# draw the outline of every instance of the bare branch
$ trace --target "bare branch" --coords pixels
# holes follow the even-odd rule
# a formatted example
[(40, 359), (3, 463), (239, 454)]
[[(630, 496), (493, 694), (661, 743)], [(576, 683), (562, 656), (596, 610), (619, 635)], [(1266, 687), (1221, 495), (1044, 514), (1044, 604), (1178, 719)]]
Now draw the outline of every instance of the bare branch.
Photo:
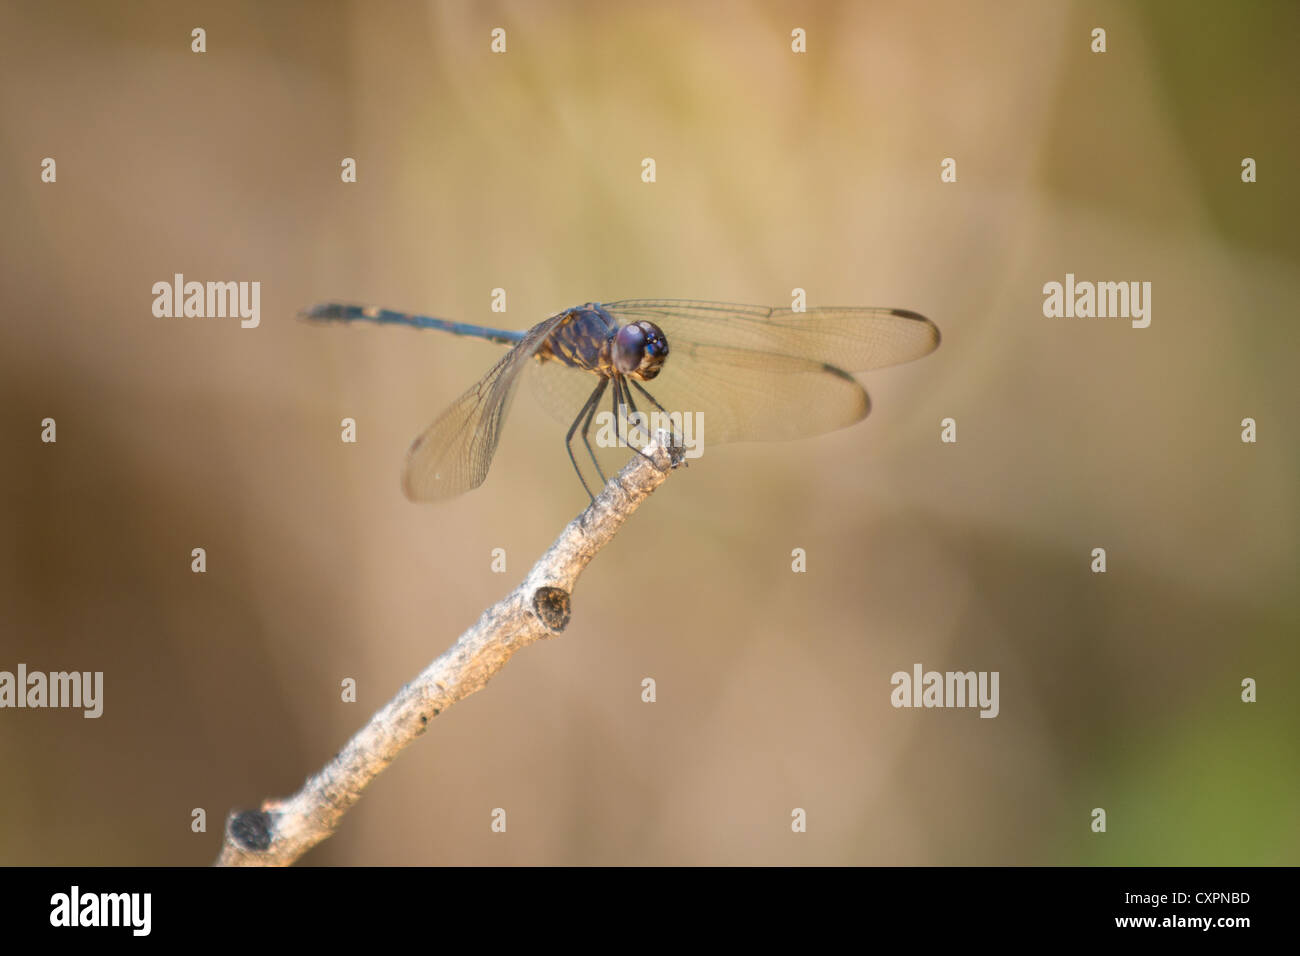
[(580, 573), (632, 513), (682, 460), (680, 449), (669, 449), (663, 433), (608, 484), (589, 508), (569, 523), (519, 587), (483, 613), (480, 620), (381, 709), (320, 772), (309, 778), (301, 790), (289, 798), (264, 801), (261, 811), (233, 811), (226, 821), (225, 838), (216, 866), (288, 865), (333, 833), (345, 812), (359, 800), (365, 787), (448, 706), (484, 687), (516, 651), (540, 639), (560, 634), (570, 619), (570, 595)]

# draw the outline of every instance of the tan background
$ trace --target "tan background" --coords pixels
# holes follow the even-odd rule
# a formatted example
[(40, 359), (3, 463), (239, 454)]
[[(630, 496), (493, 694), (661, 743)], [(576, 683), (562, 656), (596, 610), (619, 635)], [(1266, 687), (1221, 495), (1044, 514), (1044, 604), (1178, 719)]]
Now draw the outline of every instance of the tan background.
[[(0, 668), (104, 670), (105, 715), (0, 710), (0, 863), (206, 864), (214, 857), (225, 812), (293, 791), (382, 702), (510, 587), (584, 501), (550, 417), (519, 402), (487, 485), (442, 507), (415, 507), (401, 497), (397, 474), (408, 441), (499, 355), (494, 345), (400, 328), (309, 327), (295, 311), (332, 297), (523, 329), (569, 304), (649, 295), (785, 304), (796, 285), (816, 304), (897, 305), (933, 316), (945, 338), (934, 357), (865, 377), (876, 407), (866, 424), (809, 442), (715, 448), (658, 492), (582, 579), (566, 635), (520, 654), (484, 692), (451, 709), (377, 783), (309, 863), (1298, 863), (1300, 856), (1297, 672), (1297, 222), (1296, 5), (965, 3), (816, 4), (10, 3), (0, 6), (0, 439)], [(1001, 715), (891, 709), (889, 675), (913, 665), (1001, 672)], [(195, 280), (261, 280), (262, 324), (152, 317), (150, 286), (178, 271)], [(1078, 278), (1152, 281), (1153, 325), (1042, 317), (1042, 284)], [(339, 443), (341, 417), (359, 420), (360, 444)], [(339, 183), (341, 157), (358, 158), (360, 183)], [(1089, 30), (1107, 27), (1110, 52), (1089, 53)], [(1109, 574), (1089, 574), (1089, 551), (1108, 549)], [(508, 29), (508, 54), (487, 52), (493, 26)], [(360, 703), (337, 702), (343, 677), (359, 681)], [(937, 441), (944, 416), (959, 421), (958, 445)], [(39, 443), (42, 417), (58, 419), (58, 445)], [(1240, 183), (1241, 157), (1259, 160), (1259, 183)], [(509, 290), (508, 315), (488, 311), (493, 287)], [(1259, 420), (1259, 444), (1238, 441), (1243, 417)], [(38, 182), (42, 157), (57, 158), (58, 184)], [(509, 834), (489, 832), (492, 808), (508, 809)], [(207, 808), (209, 833), (189, 832), (191, 808)], [(808, 29), (808, 54), (789, 52), (792, 27)], [(791, 548), (808, 549), (808, 574), (790, 573)], [(1245, 676), (1259, 680), (1259, 703), (1238, 702)], [(794, 806), (808, 810), (809, 833), (788, 832)], [(944, 156), (958, 159), (958, 184), (939, 183)], [(641, 157), (658, 160), (658, 183), (640, 183)], [(1088, 832), (1096, 806), (1110, 812), (1107, 835)], [(207, 28), (208, 53), (189, 52), (192, 27)], [(494, 547), (507, 549), (509, 574), (489, 573)], [(189, 572), (194, 546), (208, 549), (208, 573)], [(645, 676), (658, 680), (659, 703), (639, 702)]]

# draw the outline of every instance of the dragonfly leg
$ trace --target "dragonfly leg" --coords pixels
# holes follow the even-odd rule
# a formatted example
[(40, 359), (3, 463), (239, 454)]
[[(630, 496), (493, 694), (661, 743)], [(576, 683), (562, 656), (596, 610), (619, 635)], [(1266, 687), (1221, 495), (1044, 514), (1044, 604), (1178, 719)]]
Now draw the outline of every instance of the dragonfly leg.
[(628, 423), (628, 430), (625, 436), (620, 435), (619, 427), (621, 423), (619, 412), (620, 405), (635, 411), (635, 407), (624, 377), (619, 374), (612, 377), (614, 385), (613, 403), (615, 419), (615, 428), (616, 438), (624, 437), (624, 443), (642, 457), (655, 464), (653, 458), (627, 440), (630, 436), (630, 419)]
[[(672, 432), (671, 438), (673, 445), (679, 447), (684, 444), (684, 436), (679, 434), (675, 425), (673, 425), (671, 417), (667, 411), (636, 379), (629, 380), (634, 387), (668, 419)], [(688, 414), (683, 410), (682, 415)]]
[[(584, 419), (589, 423), (596, 407), (608, 384), (608, 379), (603, 379), (595, 388), (571, 425), (566, 436), (566, 449), (576, 473), (593, 503), (595, 499), (576, 461), (572, 447), (573, 436)], [(586, 432), (584, 428), (584, 442), (586, 438)]]
[[(629, 389), (625, 383), (620, 383), (622, 390), (622, 399), (630, 410), (629, 421), (629, 427), (631, 422), (631, 415), (639, 414), (637, 407)], [(644, 443), (648, 443), (651, 436), (649, 430), (642, 425), (638, 425), (639, 432), (639, 436), (644, 436)], [(632, 446), (637, 453), (653, 463), (653, 458), (646, 453), (641, 447)], [(627, 444), (631, 445), (630, 440)]]
[(590, 443), (590, 428), (598, 407), (599, 400), (609, 380), (605, 379), (598, 387), (589, 403), (589, 407), (581, 431), (582, 440), (601, 480), (602, 487), (609, 481), (604, 474), (597, 457)]
[(614, 389), (612, 396), (612, 403), (615, 440), (615, 447), (619, 447), (623, 436), (620, 417), (620, 405), (623, 400), (623, 384), (621, 375), (615, 374), (612, 378)]

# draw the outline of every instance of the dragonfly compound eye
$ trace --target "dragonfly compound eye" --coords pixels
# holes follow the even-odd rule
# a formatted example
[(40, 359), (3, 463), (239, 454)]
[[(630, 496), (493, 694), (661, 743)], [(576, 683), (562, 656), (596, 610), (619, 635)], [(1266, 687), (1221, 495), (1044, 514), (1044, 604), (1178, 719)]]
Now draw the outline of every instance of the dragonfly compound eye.
[(646, 334), (640, 323), (632, 323), (622, 327), (616, 332), (612, 347), (612, 360), (617, 371), (625, 375), (635, 372), (641, 365), (645, 357), (647, 342)]
[(623, 327), (616, 333), (613, 351), (614, 364), (621, 373), (633, 376), (647, 382), (657, 376), (669, 352), (666, 336), (658, 326), (648, 321), (639, 321)]

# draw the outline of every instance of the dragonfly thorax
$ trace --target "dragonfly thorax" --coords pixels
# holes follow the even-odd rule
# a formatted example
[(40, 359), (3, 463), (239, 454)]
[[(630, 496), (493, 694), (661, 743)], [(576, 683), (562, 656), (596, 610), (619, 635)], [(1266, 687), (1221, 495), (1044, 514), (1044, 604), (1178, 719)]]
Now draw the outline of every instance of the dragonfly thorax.
[(615, 370), (619, 373), (645, 381), (649, 381), (658, 375), (669, 353), (667, 338), (658, 326), (648, 321), (642, 320), (620, 327), (614, 335), (611, 344), (611, 359)]

